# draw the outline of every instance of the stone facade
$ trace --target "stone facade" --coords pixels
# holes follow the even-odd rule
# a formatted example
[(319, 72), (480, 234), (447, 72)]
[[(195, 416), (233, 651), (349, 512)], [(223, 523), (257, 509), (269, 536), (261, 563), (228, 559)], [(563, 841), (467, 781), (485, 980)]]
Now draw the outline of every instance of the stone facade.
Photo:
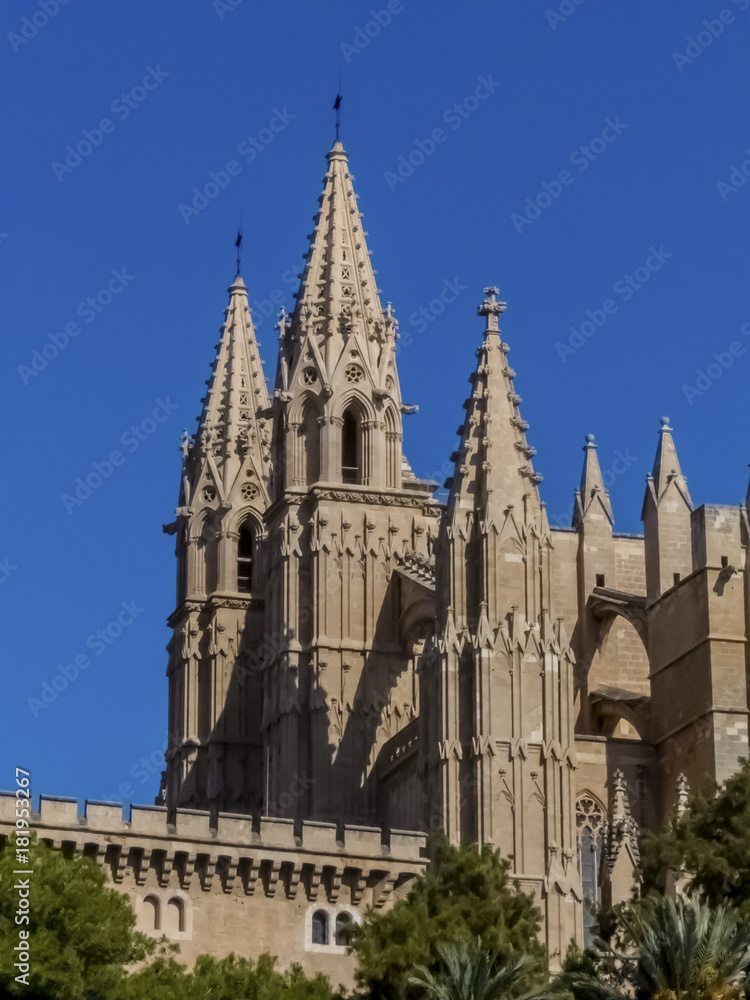
[(664, 419), (643, 506), (644, 535), (618, 534), (592, 435), (588, 435), (572, 526), (550, 528), (499, 321), (506, 305), (486, 288), (474, 368), (445, 505), (434, 499), (437, 484), (416, 479), (402, 450), (402, 418), (414, 409), (401, 399), (396, 360), (397, 322), (376, 285), (345, 152), (338, 142), (329, 153), (324, 186), (294, 312), (280, 315), (276, 387), (269, 398), (242, 277), (235, 277), (196, 435), (185, 439), (178, 509), (165, 531), (175, 538), (179, 581), (169, 649), (169, 745), (160, 806), (133, 809), (128, 823), (113, 806), (89, 803), (82, 818), (72, 802), (45, 799), (35, 825), (46, 840), (100, 859), (134, 901), (142, 927), (176, 935), (188, 960), (198, 953), (255, 955), (267, 950), (348, 983), (354, 967), (335, 930), (369, 905), (388, 907), (424, 864), (424, 836), (441, 828), (455, 841), (485, 841), (511, 857), (515, 875), (541, 904), (553, 968), (572, 937), (581, 940), (591, 922), (586, 902), (614, 902), (630, 894), (641, 829), (661, 824), (695, 791), (727, 777), (748, 752), (747, 694), (750, 599), (748, 505), (693, 507), (668, 422)]

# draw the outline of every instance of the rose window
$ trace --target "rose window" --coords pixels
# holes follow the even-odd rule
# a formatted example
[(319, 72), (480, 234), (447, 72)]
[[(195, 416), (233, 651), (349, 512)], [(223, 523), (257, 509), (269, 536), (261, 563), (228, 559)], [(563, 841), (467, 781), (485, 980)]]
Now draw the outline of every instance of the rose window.
[(361, 382), (364, 374), (361, 368), (355, 364), (348, 364), (344, 371), (344, 376), (347, 382), (354, 384), (357, 384)]

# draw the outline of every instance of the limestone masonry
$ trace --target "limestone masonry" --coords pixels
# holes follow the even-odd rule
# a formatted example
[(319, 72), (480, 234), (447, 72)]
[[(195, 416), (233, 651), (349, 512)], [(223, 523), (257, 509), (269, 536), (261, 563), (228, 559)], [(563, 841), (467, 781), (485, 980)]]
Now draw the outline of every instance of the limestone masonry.
[[(478, 350), (446, 505), (434, 499), (437, 483), (416, 479), (402, 450), (402, 402), (396, 363), (396, 320), (377, 289), (345, 151), (338, 141), (329, 154), (320, 206), (292, 316), (281, 315), (275, 388), (269, 398), (243, 279), (235, 277), (196, 435), (185, 438), (177, 516), (164, 530), (175, 538), (178, 584), (169, 651), (169, 749), (159, 805), (132, 808), (128, 822), (113, 804), (88, 803), (82, 816), (73, 800), (43, 798), (34, 826), (42, 839), (97, 859), (133, 901), (142, 930), (180, 942), (181, 956), (272, 953), (350, 984), (354, 966), (344, 944), (347, 926), (369, 906), (389, 907), (423, 867), (426, 833), (441, 828), (454, 840), (486, 841), (513, 858), (513, 871), (542, 907), (553, 969), (571, 938), (586, 938), (591, 904), (622, 899), (631, 889), (640, 830), (660, 823), (685, 804), (688, 792), (727, 778), (748, 751), (747, 696), (750, 601), (748, 505), (693, 507), (668, 422), (663, 420), (643, 508), (644, 535), (617, 534), (592, 437), (587, 438), (572, 527), (550, 528), (498, 320), (505, 307), (490, 287), (479, 309)], [(11, 799), (0, 799), (0, 829), (7, 835), (12, 825)]]

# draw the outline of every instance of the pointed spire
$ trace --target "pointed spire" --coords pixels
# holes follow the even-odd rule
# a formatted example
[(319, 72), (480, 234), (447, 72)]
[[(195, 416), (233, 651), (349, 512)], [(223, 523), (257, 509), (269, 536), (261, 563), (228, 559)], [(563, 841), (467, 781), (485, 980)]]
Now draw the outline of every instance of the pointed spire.
[[(206, 496), (215, 488), (221, 501), (226, 501), (241, 471), (245, 473), (240, 487), (244, 498), (266, 496), (270, 465), (268, 416), (269, 398), (248, 302), (247, 289), (239, 273), (228, 290), (230, 296), (213, 366), (213, 370), (194, 442), (190, 447), (186, 460), (195, 489), (206, 478), (211, 481)], [(203, 468), (203, 478), (198, 472)]]
[(614, 525), (614, 518), (609, 493), (605, 488), (598, 458), (594, 434), (588, 434), (583, 448), (584, 454), (584, 461), (580, 489), (576, 494), (576, 503), (573, 519), (573, 526), (576, 527), (586, 519), (604, 513), (610, 524)]
[(679, 464), (668, 418), (663, 417), (652, 475), (648, 476), (641, 518), (644, 523), (645, 555), (647, 592), (648, 599), (655, 599), (692, 573), (692, 557), (691, 514), (693, 507), (686, 481)]
[(384, 312), (370, 259), (346, 153), (338, 139), (327, 155), (328, 167), (311, 241), (292, 319), (287, 361), (290, 371), (294, 368), (303, 338), (314, 339), (322, 350), (323, 377), (329, 380), (350, 335), (358, 335), (367, 353), (374, 359), (373, 338), (380, 349), (396, 334), (391, 315)]
[(669, 417), (662, 417), (660, 434), (652, 474), (650, 478), (650, 483), (658, 503), (670, 485), (674, 482), (691, 510), (692, 504), (687, 485), (687, 481), (681, 470), (672, 434), (673, 430), (669, 425)]
[(491, 505), (499, 511), (517, 506), (521, 517), (524, 505), (530, 500), (534, 507), (539, 508), (538, 484), (543, 478), (533, 470), (531, 459), (537, 452), (527, 444), (525, 433), (529, 426), (521, 417), (519, 409), (521, 399), (515, 392), (513, 384), (515, 373), (507, 363), (508, 345), (502, 342), (498, 319), (506, 307), (506, 303), (497, 300), (498, 288), (490, 287), (485, 290), (485, 298), (478, 310), (479, 315), (486, 317), (484, 341), (477, 352), (478, 362), (476, 371), (469, 377), (474, 389), (465, 404), (467, 414), (462, 428), (459, 450), (454, 454), (455, 472), (450, 484), (449, 508), (457, 506), (487, 510)]

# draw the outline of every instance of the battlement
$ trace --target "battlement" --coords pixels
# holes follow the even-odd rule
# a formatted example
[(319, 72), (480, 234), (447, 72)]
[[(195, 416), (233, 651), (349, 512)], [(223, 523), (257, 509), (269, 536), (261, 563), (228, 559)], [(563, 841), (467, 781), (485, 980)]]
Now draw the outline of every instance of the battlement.
[[(88, 832), (119, 834), (128, 838), (143, 837), (202, 842), (283, 851), (297, 851), (373, 858), (396, 855), (400, 861), (420, 861), (425, 841), (425, 834), (411, 831), (391, 831), (385, 834), (380, 828), (307, 821), (300, 823), (296, 833), (294, 820), (283, 818), (219, 814), (217, 823), (212, 826), (209, 812), (185, 809), (176, 810), (174, 824), (168, 821), (167, 808), (160, 806), (130, 805), (128, 820), (124, 818), (120, 803), (85, 801), (81, 811), (76, 799), (41, 795), (40, 810), (32, 814), (32, 827), (42, 836), (44, 831), (58, 829), (84, 835)], [(15, 793), (0, 792), (0, 829), (15, 822)]]
[[(31, 829), (39, 838), (57, 848), (88, 856), (109, 869), (116, 884), (129, 877), (139, 886), (151, 879), (162, 887), (172, 882), (187, 890), (194, 878), (205, 892), (216, 886), (223, 892), (231, 892), (235, 886), (249, 896), (260, 886), (266, 896), (276, 896), (279, 885), (286, 896), (293, 899), (301, 883), (309, 899), (316, 899), (321, 888), (330, 902), (336, 902), (343, 885), (355, 905), (369, 892), (365, 901), (379, 907), (385, 904), (393, 890), (412, 880), (427, 863), (423, 855), (426, 835), (413, 831), (382, 831), (378, 828), (307, 821), (296, 824), (292, 819), (219, 814), (214, 823), (208, 812), (179, 808), (171, 818), (165, 807), (132, 805), (125, 820), (120, 803), (85, 801), (80, 809), (76, 799), (40, 796), (40, 811), (32, 813)], [(0, 792), (0, 841), (15, 831), (15, 793)]]

